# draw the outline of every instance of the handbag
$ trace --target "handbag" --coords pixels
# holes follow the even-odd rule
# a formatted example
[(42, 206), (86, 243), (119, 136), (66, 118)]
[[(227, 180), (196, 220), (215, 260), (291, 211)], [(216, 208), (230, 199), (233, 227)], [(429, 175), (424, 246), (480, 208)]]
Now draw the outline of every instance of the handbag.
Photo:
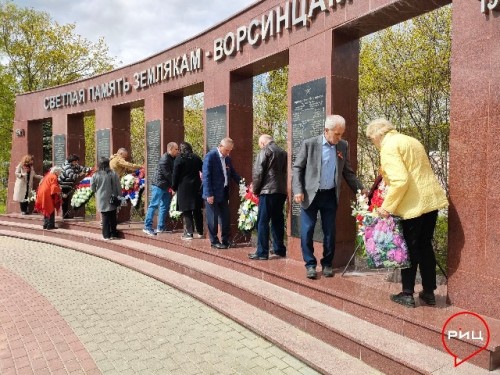
[(113, 194), (110, 197), (109, 203), (112, 205), (117, 207), (121, 205), (121, 201), (118, 197)]
[[(122, 206), (121, 205), (121, 201), (116, 195), (112, 194), (111, 194), (110, 198), (109, 203), (110, 204), (116, 207)], [(110, 182), (111, 185), (111, 180), (109, 180)], [(108, 176), (109, 178), (109, 173)]]

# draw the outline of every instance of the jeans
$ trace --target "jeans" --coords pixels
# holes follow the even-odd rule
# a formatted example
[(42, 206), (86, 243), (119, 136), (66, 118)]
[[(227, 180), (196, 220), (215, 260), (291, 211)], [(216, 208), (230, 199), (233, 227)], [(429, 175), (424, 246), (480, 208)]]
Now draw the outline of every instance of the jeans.
[(436, 259), (432, 244), (432, 240), (437, 219), (438, 210), (435, 210), (415, 218), (401, 221), (402, 225), (404, 238), (408, 247), (412, 267), (401, 270), (403, 292), (413, 294), (414, 290), (417, 268), (419, 266), (422, 281), (422, 285), (425, 292), (433, 292), (436, 288)]
[(170, 208), (171, 196), (169, 192), (162, 189), (154, 185), (152, 188), (151, 200), (150, 200), (144, 224), (144, 228), (152, 230), (153, 228), (153, 219), (156, 211), (159, 206), (159, 210), (157, 226), (158, 230), (164, 230), (166, 221)]
[(258, 256), (267, 257), (269, 254), (269, 242), (270, 232), (269, 224), (271, 221), (271, 232), (273, 240), (273, 249), (276, 255), (286, 256), (286, 248), (284, 244), (284, 226), (285, 226), (283, 209), (286, 198), (286, 194), (263, 194), (259, 196), (258, 215), (257, 223), (258, 237), (257, 250), (256, 252)]
[(117, 237), (117, 213), (116, 209), (111, 211), (101, 212), (102, 220), (102, 232), (103, 238), (106, 238)]
[(321, 216), (323, 235), (324, 235), (323, 244), (323, 257), (321, 260), (322, 267), (331, 267), (333, 262), (335, 247), (335, 223), (337, 207), (335, 188), (327, 191), (318, 192), (310, 205), (307, 209), (301, 209), (301, 246), (303, 258), (305, 262), (305, 267), (316, 267), (317, 261), (314, 255), (313, 239), (314, 229), (316, 224), (318, 212)]

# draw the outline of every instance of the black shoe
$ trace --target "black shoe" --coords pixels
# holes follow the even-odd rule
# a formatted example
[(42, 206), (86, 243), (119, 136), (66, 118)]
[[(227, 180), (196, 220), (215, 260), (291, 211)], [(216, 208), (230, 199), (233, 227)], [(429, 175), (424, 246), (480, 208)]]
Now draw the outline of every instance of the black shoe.
[(421, 291), (419, 294), (419, 298), (423, 300), (427, 305), (434, 306), (436, 305), (436, 301), (435, 296), (433, 292), (429, 292)]
[(276, 257), (286, 258), (286, 253), (278, 253), (273, 250), (270, 250), (270, 254), (273, 255), (278, 256)]
[(220, 243), (215, 243), (217, 244), (212, 244), (211, 246), (212, 248), (221, 249), (227, 249), (228, 247), (228, 245)]
[(333, 270), (331, 266), (326, 266), (322, 268), (322, 273), (324, 277), (333, 277)]
[(268, 257), (264, 256), (260, 256), (256, 253), (250, 253), (249, 255), (248, 253), (248, 258), (254, 260), (268, 260)]
[(415, 302), (414, 298), (412, 294), (407, 294), (403, 292), (401, 292), (401, 293), (389, 296), (392, 301), (402, 305), (406, 307), (415, 308)]
[(310, 279), (315, 279), (317, 278), (317, 274), (316, 269), (314, 266), (310, 266), (305, 269), (307, 269), (306, 273), (306, 277)]
[(56, 226), (48, 226), (44, 229), (51, 230), (58, 229), (58, 227)]

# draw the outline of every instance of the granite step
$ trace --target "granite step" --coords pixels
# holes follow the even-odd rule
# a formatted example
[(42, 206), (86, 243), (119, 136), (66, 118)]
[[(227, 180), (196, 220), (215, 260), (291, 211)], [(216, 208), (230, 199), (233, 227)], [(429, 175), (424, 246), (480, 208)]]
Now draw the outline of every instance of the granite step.
[[(149, 244), (153, 240), (134, 233), (125, 232), (126, 239), (118, 241), (104, 242), (99, 234), (84, 230), (70, 230), (42, 231), (38, 225), (9, 223), (3, 221), (0, 225), (6, 226), (18, 236), (21, 229), (24, 235), (36, 236), (42, 234), (44, 241), (55, 241), (65, 246), (79, 250), (83, 246), (97, 246), (115, 250), (115, 254), (101, 249), (108, 257), (118, 253), (130, 255), (135, 258), (170, 269), (189, 276), (230, 294), (292, 324), (328, 344), (365, 361), (370, 365), (386, 373), (430, 373), (446, 371), (453, 361), (447, 354), (426, 344), (424, 340), (414, 340), (403, 334), (408, 327), (402, 327), (402, 334), (390, 330), (368, 321), (363, 316), (359, 317), (325, 303), (319, 297), (313, 298), (302, 294), (303, 287), (293, 291), (291, 280), (284, 286), (279, 286), (279, 278), (273, 275), (270, 270), (263, 274), (262, 269), (253, 276), (246, 268), (235, 270), (240, 262), (234, 261), (228, 265), (211, 261), (213, 257), (220, 259), (230, 256), (229, 251), (222, 255), (214, 255), (212, 250), (206, 250), (211, 253), (208, 257), (203, 250), (195, 252), (179, 240), (171, 240), (182, 245), (180, 249), (175, 249), (175, 244), (154, 237), (153, 241), (162, 247)], [(129, 261), (124, 265), (133, 266), (135, 259)], [(489, 350), (494, 352), (497, 347), (490, 345)], [(486, 359), (491, 360), (492, 355), (490, 352)], [(262, 262), (278, 264), (280, 262)], [(315, 291), (322, 290), (316, 286)], [(406, 321), (400, 321), (404, 326)], [(430, 308), (429, 312), (436, 311)], [(474, 371), (480, 371), (474, 367)]]

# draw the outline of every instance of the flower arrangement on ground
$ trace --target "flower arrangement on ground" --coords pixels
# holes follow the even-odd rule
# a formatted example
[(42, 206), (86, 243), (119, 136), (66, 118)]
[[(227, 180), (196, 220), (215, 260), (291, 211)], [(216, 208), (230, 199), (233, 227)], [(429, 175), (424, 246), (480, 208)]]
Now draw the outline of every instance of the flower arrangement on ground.
[(251, 231), (255, 226), (257, 222), (258, 212), (258, 204), (259, 200), (257, 196), (253, 193), (251, 185), (247, 186), (244, 179), (242, 178), (239, 184), (239, 194), (241, 199), (241, 203), (238, 212), (238, 228), (242, 231)]
[(36, 191), (34, 190), (30, 190), (30, 191), (27, 198), (24, 201), (29, 203), (32, 202), (36, 201)]
[(126, 175), (122, 177), (120, 181), (122, 189), (122, 196), (126, 199), (130, 200), (133, 207), (139, 206), (141, 200), (142, 194), (145, 184), (145, 178), (144, 180), (145, 172), (143, 167), (135, 172)]
[(358, 235), (361, 236), (364, 242), (367, 255), (367, 263), (370, 268), (407, 268), (411, 266), (407, 246), (404, 240), (400, 222), (400, 218), (392, 216), (385, 218), (378, 216), (376, 209), (381, 206), (387, 193), (387, 187), (382, 180), (374, 192), (369, 205), (368, 197), (359, 191), (356, 195), (356, 200), (352, 205), (352, 214), (356, 219), (358, 226)]
[(171, 200), (169, 211), (169, 215), (170, 219), (176, 221), (180, 219), (182, 215), (182, 212), (177, 210), (177, 194), (174, 194)]
[(78, 208), (81, 206), (86, 204), (94, 194), (90, 187), (91, 181), (91, 177), (95, 170), (91, 169), (89, 171), (77, 186), (72, 196), (70, 204), (74, 208)]

